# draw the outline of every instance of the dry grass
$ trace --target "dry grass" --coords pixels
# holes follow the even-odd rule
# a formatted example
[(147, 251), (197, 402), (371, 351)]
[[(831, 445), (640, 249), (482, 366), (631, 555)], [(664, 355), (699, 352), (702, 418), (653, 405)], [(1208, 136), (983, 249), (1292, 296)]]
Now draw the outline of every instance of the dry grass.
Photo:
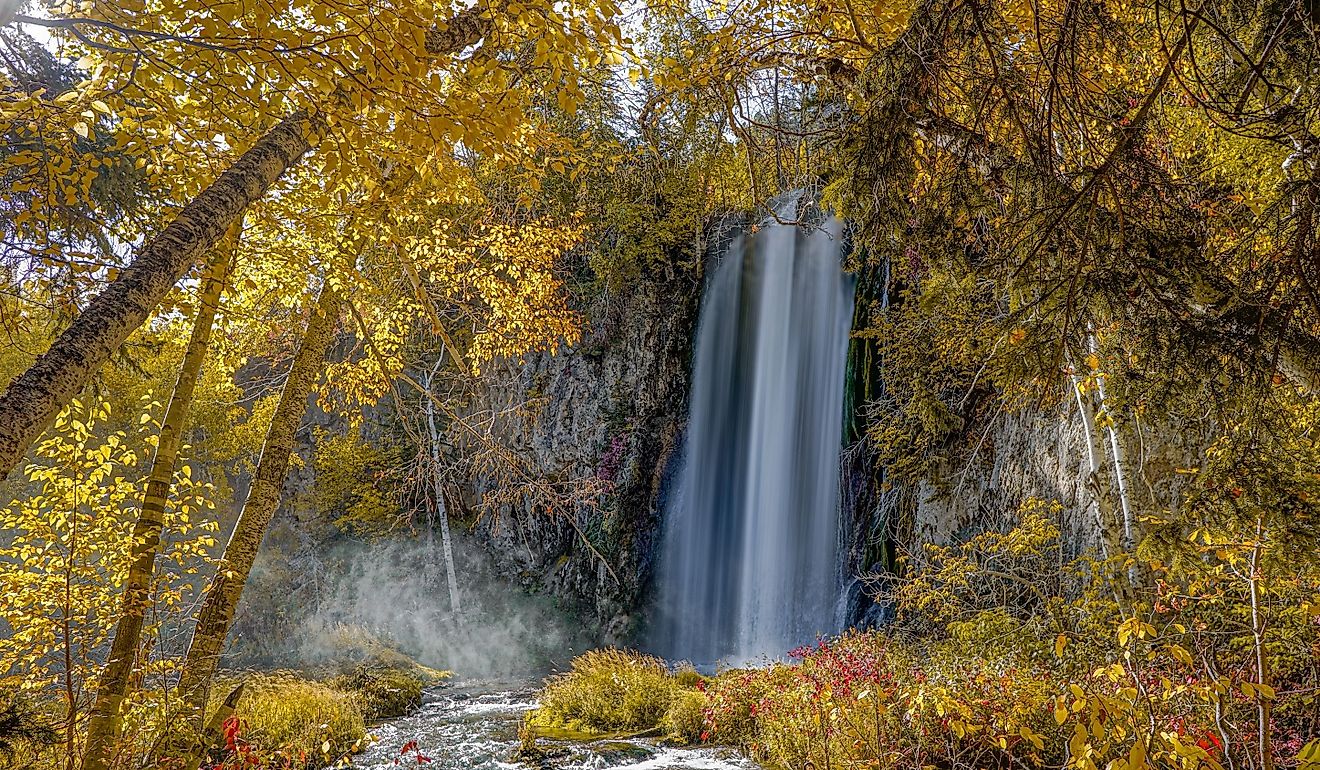
[(597, 733), (651, 730), (662, 726), (672, 704), (685, 690), (662, 659), (639, 653), (614, 649), (602, 649), (589, 652), (574, 660), (570, 671), (552, 678), (540, 695), (540, 707), (533, 719), (533, 725)]

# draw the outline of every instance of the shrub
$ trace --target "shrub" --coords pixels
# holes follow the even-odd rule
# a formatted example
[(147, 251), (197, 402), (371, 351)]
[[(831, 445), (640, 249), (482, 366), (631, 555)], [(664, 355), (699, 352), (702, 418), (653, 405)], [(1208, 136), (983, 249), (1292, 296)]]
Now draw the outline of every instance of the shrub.
[(55, 744), (58, 738), (54, 730), (37, 711), (33, 704), (19, 694), (16, 688), (11, 690), (0, 684), (0, 766), (20, 768), (34, 764), (43, 750)]
[(329, 680), (327, 684), (339, 691), (349, 693), (354, 699), (367, 723), (406, 715), (421, 705), (423, 688), (439, 680), (423, 678), (424, 674), (416, 670), (407, 670), (366, 666), (360, 666), (351, 673), (338, 676)]
[(614, 649), (603, 649), (589, 652), (575, 659), (569, 672), (551, 678), (540, 695), (540, 706), (533, 722), (535, 726), (561, 727), (595, 733), (651, 730), (660, 726), (674, 699), (683, 689), (662, 659), (639, 653)]
[[(1320, 580), (1262, 529), (1224, 540), (1201, 533), (1180, 571), (1154, 560), (1134, 567), (1128, 558), (1059, 560), (1058, 529), (1047, 517), (1058, 508), (1030, 500), (1023, 508), (1022, 526), (1004, 533), (985, 533), (955, 547), (932, 547), (896, 592), (899, 624), (883, 632), (851, 633), (791, 652), (796, 663), (724, 672), (710, 680), (688, 669), (668, 675), (661, 660), (615, 651), (587, 654), (547, 690), (546, 711), (601, 730), (648, 726), (665, 702), (663, 725), (675, 739), (737, 746), (770, 768), (906, 770), (918, 767), (999, 770), (1041, 768), (1076, 770), (1212, 770), (1272, 767), (1320, 770), (1315, 694), (1320, 678)], [(1147, 572), (1141, 583), (1128, 576)]]
[[(316, 764), (327, 758), (336, 758), (356, 751), (367, 734), (363, 712), (353, 693), (341, 691), (324, 683), (309, 681), (290, 673), (248, 674), (243, 677), (245, 689), (236, 712), (239, 735), (256, 750), (255, 755), (286, 760), (295, 766)], [(227, 691), (230, 682), (215, 688), (219, 692)]]
[[(340, 674), (350, 673), (363, 666), (374, 668), (407, 670), (422, 667), (389, 640), (361, 625), (344, 623), (314, 623), (303, 629), (301, 643), (297, 651), (297, 660), (300, 666), (306, 666), (316, 670), (330, 670)], [(432, 672), (440, 676), (448, 676), (447, 672)]]
[(705, 693), (694, 690), (684, 690), (677, 693), (672, 700), (663, 720), (663, 726), (669, 739), (682, 744), (691, 744), (700, 742), (705, 731), (705, 720), (707, 701)]

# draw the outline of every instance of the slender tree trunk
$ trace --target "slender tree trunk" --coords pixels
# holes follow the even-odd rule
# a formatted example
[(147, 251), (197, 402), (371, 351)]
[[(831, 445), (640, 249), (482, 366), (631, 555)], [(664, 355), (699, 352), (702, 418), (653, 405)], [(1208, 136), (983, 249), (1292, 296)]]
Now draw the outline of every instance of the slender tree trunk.
[[(1256, 540), (1253, 546), (1249, 563), (1250, 572), (1248, 578), (1254, 653), (1257, 685), (1272, 687), (1265, 635), (1265, 622), (1263, 615), (1261, 586), (1262, 554), (1267, 535), (1262, 516), (1257, 518)], [(1257, 747), (1260, 770), (1274, 770), (1275, 764), (1272, 749), (1272, 695), (1267, 696), (1258, 689), (1254, 693), (1257, 711)]]
[[(1072, 386), (1078, 405), (1085, 433), (1089, 474), (1087, 481), (1096, 503), (1098, 524), (1101, 537), (1101, 543), (1106, 559), (1113, 559), (1123, 553), (1123, 523), (1115, 513), (1109, 498), (1111, 486), (1110, 478), (1104, 463), (1104, 448), (1096, 418), (1100, 411), (1093, 396), (1085, 391), (1083, 377), (1072, 375)], [(1131, 605), (1131, 583), (1126, 574), (1115, 573), (1110, 582), (1116, 602), (1126, 611)]]
[(1096, 391), (1097, 415), (1104, 415), (1106, 419), (1105, 431), (1109, 440), (1110, 451), (1118, 498), (1120, 505), (1123, 538), (1122, 544), (1125, 549), (1130, 550), (1135, 546), (1134, 523), (1124, 472), (1124, 461), (1118, 435), (1108, 403), (1105, 387), (1105, 379), (1103, 375), (1096, 375)]
[(103, 290), (29, 369), (10, 383), (0, 399), (0, 476), (7, 475), (20, 460), (29, 446), (136, 328), (140, 326), (168, 292), (204, 252), (213, 247), (250, 204), (262, 197), (269, 187), (310, 150), (315, 121), (300, 110), (281, 121), (246, 152), (210, 186), (188, 203), (159, 235), (145, 244), (123, 274)]
[[(215, 243), (249, 205), (258, 199), (309, 151), (321, 120), (300, 109), (278, 123), (206, 189), (186, 205), (161, 233), (143, 246), (128, 269), (103, 290), (31, 367), (10, 383), (0, 399), (0, 479), (13, 470), (31, 444), (129, 336), (144, 321), (187, 270)], [(484, 4), (477, 4), (426, 31), (424, 42), (425, 53), (436, 56), (457, 54), (480, 41), (492, 27)], [(0, 26), (12, 20), (17, 7), (13, 0), (0, 0)]]
[(279, 503), (296, 433), (306, 409), (306, 403), (324, 363), (332, 338), (340, 307), (339, 295), (326, 284), (322, 291), (295, 356), (265, 438), (259, 462), (241, 513), (226, 547), (215, 578), (205, 596), (187, 653), (179, 685), (183, 706), (192, 710), (193, 724), (198, 724), (205, 707), (210, 683), (232, 623), (235, 611), (262, 540)]
[(225, 724), (235, 713), (244, 690), (245, 685), (241, 683), (233, 689), (208, 721), (197, 745), (185, 765), (186, 770), (198, 770), (201, 763), (207, 752), (218, 744), (223, 736)]
[(1097, 505), (1097, 517), (1106, 558), (1116, 557), (1122, 550), (1121, 523), (1114, 514), (1108, 494), (1110, 485), (1104, 466), (1104, 447), (1096, 421), (1098, 410), (1092, 396), (1086, 392), (1083, 378), (1073, 375), (1072, 380), (1074, 394), (1077, 401), (1085, 435), (1089, 476), (1088, 481)]
[(113, 748), (119, 737), (122, 722), (121, 705), (131, 688), (132, 670), (140, 646), (144, 618), (148, 607), (155, 560), (160, 548), (164, 512), (196, 384), (208, 349), (220, 297), (230, 273), (241, 226), (241, 216), (231, 228), (225, 244), (215, 252), (199, 292), (198, 311), (173, 391), (162, 422), (140, 513), (133, 532), (132, 556), (111, 648), (91, 713), (82, 770), (104, 770), (111, 764)]
[[(452, 547), (450, 531), (441, 478), (441, 464), (438, 433), (435, 418), (434, 402), (428, 397), (426, 403), (426, 414), (431, 447), (432, 473), (435, 511), (439, 522), (451, 607), (456, 622), (460, 619), (461, 604)], [(439, 360), (435, 368), (430, 372), (424, 383), (428, 391), (439, 368)]]

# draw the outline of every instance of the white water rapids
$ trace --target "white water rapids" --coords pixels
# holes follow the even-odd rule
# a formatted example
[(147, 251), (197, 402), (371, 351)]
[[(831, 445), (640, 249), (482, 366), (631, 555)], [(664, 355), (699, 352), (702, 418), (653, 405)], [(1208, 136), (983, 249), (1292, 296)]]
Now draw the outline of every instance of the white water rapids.
[[(356, 767), (372, 770), (401, 767), (422, 767), (434, 770), (527, 770), (511, 758), (518, 745), (518, 728), (526, 712), (535, 707), (533, 687), (523, 684), (471, 682), (454, 684), (428, 691), (424, 705), (416, 713), (372, 727), (369, 732), (378, 739), (365, 751), (353, 759)], [(537, 743), (557, 755), (544, 764), (560, 770), (755, 770), (758, 766), (729, 749), (668, 747), (649, 739), (583, 741), (555, 741), (542, 738)], [(400, 757), (400, 749), (414, 740), (417, 747)], [(418, 753), (432, 761), (418, 764)]]

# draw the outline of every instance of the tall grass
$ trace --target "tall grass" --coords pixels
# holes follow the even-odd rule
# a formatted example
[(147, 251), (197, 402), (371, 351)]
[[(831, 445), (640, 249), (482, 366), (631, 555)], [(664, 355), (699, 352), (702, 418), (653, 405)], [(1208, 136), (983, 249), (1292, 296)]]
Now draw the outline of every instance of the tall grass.
[[(269, 674), (247, 674), (243, 678), (245, 689), (236, 712), (241, 737), (267, 754), (280, 754), (291, 759), (295, 765), (313, 764), (327, 756), (337, 757), (351, 752), (366, 737), (366, 719), (357, 693), (338, 689), (326, 683), (309, 681), (291, 673), (276, 672)], [(223, 684), (217, 691), (228, 690)]]
[(672, 705), (689, 691), (662, 659), (640, 653), (610, 648), (591, 651), (574, 660), (570, 671), (552, 678), (540, 695), (540, 706), (533, 718), (533, 726), (556, 727), (595, 733), (648, 731), (664, 726)]

